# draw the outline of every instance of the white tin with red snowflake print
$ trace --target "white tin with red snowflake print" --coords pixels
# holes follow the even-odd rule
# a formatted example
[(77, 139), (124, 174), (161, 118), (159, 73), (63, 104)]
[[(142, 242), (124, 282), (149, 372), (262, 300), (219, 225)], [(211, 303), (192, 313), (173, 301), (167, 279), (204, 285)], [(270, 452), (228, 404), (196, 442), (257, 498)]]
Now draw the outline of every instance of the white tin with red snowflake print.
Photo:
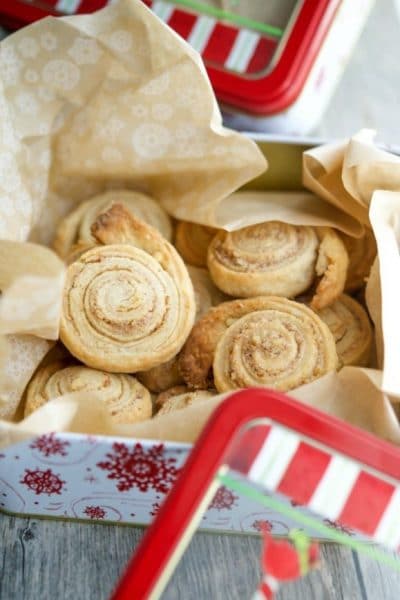
[[(75, 434), (56, 434), (49, 433), (4, 449), (0, 455), (0, 507), (6, 513), (37, 515), (57, 518), (97, 520), (108, 522), (145, 525), (151, 522), (161, 503), (176, 479), (189, 453), (191, 446), (187, 444), (167, 443), (98, 437)], [(219, 531), (257, 533), (264, 525), (276, 535), (286, 535), (295, 524), (270, 510), (263, 510), (258, 503), (237, 495), (226, 487), (220, 487), (202, 520), (202, 529)]]

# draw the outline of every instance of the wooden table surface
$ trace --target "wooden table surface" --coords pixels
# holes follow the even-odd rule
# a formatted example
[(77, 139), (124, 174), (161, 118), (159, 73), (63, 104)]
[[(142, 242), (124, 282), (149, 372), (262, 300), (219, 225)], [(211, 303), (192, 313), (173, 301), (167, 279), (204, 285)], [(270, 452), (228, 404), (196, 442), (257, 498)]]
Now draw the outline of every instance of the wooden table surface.
[[(0, 600), (106, 600), (113, 585), (142, 535), (140, 528), (49, 521), (0, 515)], [(349, 135), (363, 126), (379, 129), (379, 137), (387, 142), (400, 144), (400, 114), (399, 105), (400, 71), (399, 63), (400, 29), (393, 3), (389, 0), (378, 0), (363, 35), (322, 123), (315, 134), (325, 137), (337, 137)], [(260, 541), (256, 538), (248, 536), (197, 534), (164, 596), (167, 600), (242, 599), (249, 597), (258, 580)], [(323, 549), (322, 567), (302, 581), (287, 585), (278, 595), (279, 600), (397, 600), (400, 596), (400, 574), (357, 555), (349, 550), (326, 544)]]

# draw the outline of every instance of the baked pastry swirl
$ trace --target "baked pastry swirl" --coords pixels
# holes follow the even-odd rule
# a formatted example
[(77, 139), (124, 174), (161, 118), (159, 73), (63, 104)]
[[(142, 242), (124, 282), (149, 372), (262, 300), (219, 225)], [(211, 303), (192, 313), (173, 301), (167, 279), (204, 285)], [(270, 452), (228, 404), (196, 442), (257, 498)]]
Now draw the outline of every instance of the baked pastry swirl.
[(272, 221), (251, 226), (232, 232), (221, 231), (213, 238), (208, 251), (208, 265), (212, 279), (220, 289), (231, 296), (244, 297), (252, 297), (262, 295), (278, 295), (286, 297), (295, 297), (310, 287), (315, 277), (315, 267), (319, 242), (317, 234), (312, 227), (296, 226), (280, 222)]
[(195, 391), (189, 391), (182, 394), (176, 395), (175, 394), (171, 395), (162, 402), (158, 402), (161, 404), (161, 407), (156, 414), (156, 416), (167, 414), (171, 412), (185, 408), (197, 402), (209, 399), (215, 395), (215, 393), (207, 390), (199, 390)]
[[(226, 297), (213, 283), (206, 269), (186, 265), (193, 285), (196, 305), (196, 321), (204, 315), (212, 306), (220, 304)], [(161, 392), (168, 389), (183, 383), (183, 380), (178, 367), (178, 356), (167, 362), (155, 367), (147, 371), (136, 374), (139, 380), (149, 389), (153, 392)]]
[(213, 228), (184, 221), (180, 221), (177, 226), (176, 231), (175, 246), (186, 263), (199, 267), (205, 267), (207, 264), (207, 253), (208, 247), (217, 230)]
[(353, 292), (359, 290), (365, 283), (368, 277), (377, 252), (375, 239), (372, 231), (368, 228), (365, 234), (362, 238), (355, 238), (341, 233), (341, 237), (345, 245), (349, 258), (349, 264), (345, 286), (345, 292)]
[(328, 227), (322, 227), (317, 229), (320, 242), (317, 261), (315, 267), (316, 274), (318, 278), (314, 294), (311, 301), (311, 308), (318, 310), (330, 305), (340, 296), (344, 289), (349, 261), (347, 252), (344, 244), (337, 233), (332, 229)]
[(212, 279), (220, 289), (231, 296), (244, 297), (253, 297), (261, 295), (275, 295), (292, 298), (304, 293), (320, 277), (313, 300), (317, 307), (325, 306), (334, 300), (343, 290), (347, 267), (347, 254), (343, 243), (335, 232), (329, 228), (315, 228), (307, 226), (297, 226), (275, 221), (250, 226), (233, 232), (220, 231), (213, 239), (208, 250), (208, 265)]
[(108, 373), (81, 366), (71, 366), (65, 367), (65, 361), (56, 361), (38, 370), (27, 387), (26, 395), (25, 416), (27, 416), (50, 400), (59, 396), (75, 392), (85, 392), (89, 394), (95, 392), (103, 399), (113, 421), (117, 423), (133, 423), (150, 418), (152, 414), (152, 402), (150, 392), (133, 377), (129, 375)]
[(339, 359), (343, 366), (349, 365), (368, 366), (370, 358), (373, 335), (371, 325), (367, 314), (363, 307), (355, 300), (344, 293), (331, 305), (317, 312), (318, 316), (326, 323), (334, 337), (336, 344), (336, 348)]
[(194, 291), (186, 267), (173, 247), (153, 228), (133, 218), (122, 205), (114, 205), (110, 210), (100, 216), (92, 228), (92, 232), (101, 243), (111, 245), (97, 246), (85, 253), (67, 269), (60, 326), (60, 338), (70, 352), (86, 365), (107, 371), (129, 373), (146, 370), (170, 360), (178, 353), (190, 332), (194, 321), (195, 311)]
[(328, 328), (314, 312), (302, 304), (279, 297), (270, 296), (227, 302), (211, 309), (194, 327), (182, 351), (180, 358), (180, 370), (185, 381), (189, 387), (197, 389), (206, 389), (214, 386), (221, 392), (242, 387), (257, 386), (265, 386), (280, 390), (286, 391), (317, 378), (329, 371), (337, 368), (338, 362), (334, 339)]
[(79, 243), (94, 244), (95, 240), (91, 232), (91, 227), (101, 213), (106, 212), (114, 203), (121, 203), (137, 218), (157, 229), (169, 242), (172, 237), (172, 225), (170, 217), (154, 199), (142, 193), (126, 190), (111, 190), (94, 197), (80, 204), (75, 210), (62, 220), (57, 231), (53, 244), (55, 250), (63, 260), (69, 255), (72, 248)]

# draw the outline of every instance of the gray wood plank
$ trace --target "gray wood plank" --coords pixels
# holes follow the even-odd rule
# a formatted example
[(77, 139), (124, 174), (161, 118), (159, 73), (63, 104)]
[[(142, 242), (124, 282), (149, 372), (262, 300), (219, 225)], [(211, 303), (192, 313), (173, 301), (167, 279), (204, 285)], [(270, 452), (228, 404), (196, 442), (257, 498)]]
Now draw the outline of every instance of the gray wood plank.
[[(106, 600), (143, 533), (140, 528), (26, 519), (2, 516), (0, 520), (1, 559), (0, 564), (0, 599), (7, 600)], [(251, 536), (196, 534), (164, 594), (164, 600), (200, 600), (208, 598), (218, 600), (240, 600), (250, 597), (259, 580), (260, 539)], [(397, 600), (399, 595), (400, 574), (362, 557), (356, 557), (349, 549), (327, 544), (322, 549), (321, 567), (303, 580), (285, 585), (278, 594), (278, 600)]]

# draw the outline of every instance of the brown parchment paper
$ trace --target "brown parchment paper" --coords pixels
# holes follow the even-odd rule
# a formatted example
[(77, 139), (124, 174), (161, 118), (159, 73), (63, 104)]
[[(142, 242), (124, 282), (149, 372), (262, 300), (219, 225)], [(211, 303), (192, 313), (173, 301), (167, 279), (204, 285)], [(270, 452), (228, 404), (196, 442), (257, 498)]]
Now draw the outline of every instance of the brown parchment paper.
[[(370, 190), (396, 190), (397, 162), (389, 153), (377, 153), (369, 133), (312, 150), (304, 155), (304, 184), (321, 199), (317, 204), (314, 194), (302, 193), (296, 195), (231, 193), (267, 166), (254, 142), (222, 127), (220, 115), (203, 66), (197, 54), (167, 28), (138, 0), (122, 0), (93, 15), (44, 20), (13, 35), (2, 43), (0, 54), (0, 168), (5, 177), (0, 179), (0, 238), (19, 244), (18, 256), (26, 255), (13, 278), (7, 262), (3, 261), (4, 279), (0, 309), (0, 356), (4, 359), (0, 389), (1, 418), (11, 420), (28, 380), (52, 344), (38, 335), (55, 339), (58, 325), (57, 305), (65, 272), (50, 251), (49, 268), (42, 273), (32, 258), (36, 250), (24, 240), (49, 242), (59, 219), (75, 204), (104, 189), (121, 186), (150, 192), (173, 216), (211, 225), (218, 223), (232, 229), (274, 218), (291, 222), (333, 225), (355, 236), (362, 235), (364, 226), (369, 226), (369, 205), (377, 207), (378, 217), (371, 220), (374, 231), (394, 224), (390, 219), (396, 212), (395, 203), (388, 209)], [(383, 371), (349, 368), (292, 391), (291, 395), (399, 444), (398, 424), (390, 402), (400, 396), (400, 388), (391, 373), (397, 354), (387, 363), (389, 347), (397, 353), (396, 344), (387, 341), (388, 327), (383, 315), (388, 287), (384, 282), (386, 254), (378, 242), (380, 293), (375, 311), (381, 315), (384, 356)], [(33, 434), (48, 431), (72, 431), (192, 442), (221, 398), (220, 396), (135, 426), (117, 426), (110, 421), (97, 395), (71, 394), (55, 399), (20, 423), (0, 422), (0, 444), (6, 445)], [(23, 290), (32, 290), (33, 302)], [(24, 317), (23, 307), (31, 317)]]
[(383, 370), (382, 389), (394, 399), (400, 401), (400, 385), (399, 352), (400, 328), (399, 309), (400, 291), (400, 192), (378, 191), (373, 193), (370, 208), (370, 217), (377, 243), (379, 258), (380, 288), (381, 305), (380, 316), (380, 323), (383, 346)]

